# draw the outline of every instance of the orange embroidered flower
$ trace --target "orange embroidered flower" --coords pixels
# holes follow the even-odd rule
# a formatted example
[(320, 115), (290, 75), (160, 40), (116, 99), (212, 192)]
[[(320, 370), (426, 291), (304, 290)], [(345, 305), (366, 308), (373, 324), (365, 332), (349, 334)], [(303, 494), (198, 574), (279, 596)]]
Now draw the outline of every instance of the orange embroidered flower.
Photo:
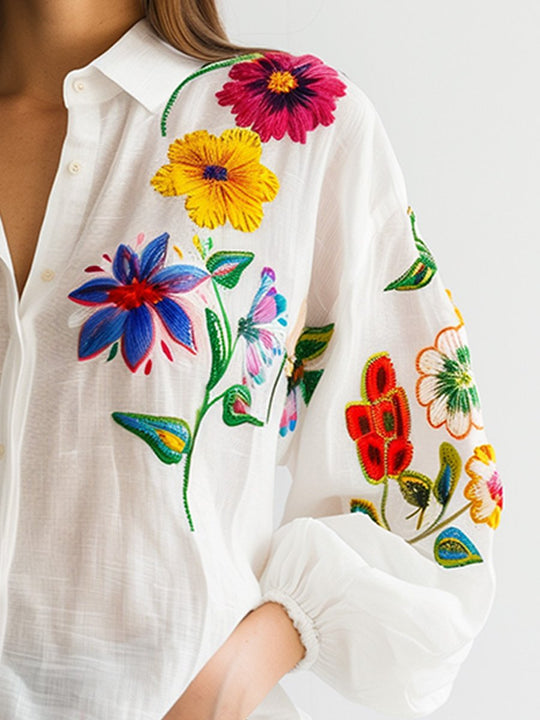
[(470, 512), (474, 523), (486, 523), (495, 530), (499, 525), (501, 512), (503, 507), (503, 488), (500, 477), (495, 464), (495, 453), (492, 445), (486, 444), (474, 448), (474, 455), (470, 457), (465, 466), (466, 472), (471, 478), (464, 490), (465, 497), (472, 501)]
[(219, 137), (202, 130), (186, 134), (183, 139), (176, 139), (169, 147), (168, 156), (170, 163), (163, 165), (151, 180), (152, 186), (164, 196), (175, 196), (186, 195), (185, 207), (191, 219), (199, 226), (213, 229), (229, 221), (234, 228), (246, 232), (251, 232), (259, 227), (263, 217), (262, 203), (274, 200), (280, 186), (276, 175), (260, 163), (262, 148), (260, 136), (249, 129), (233, 128), (224, 131)]

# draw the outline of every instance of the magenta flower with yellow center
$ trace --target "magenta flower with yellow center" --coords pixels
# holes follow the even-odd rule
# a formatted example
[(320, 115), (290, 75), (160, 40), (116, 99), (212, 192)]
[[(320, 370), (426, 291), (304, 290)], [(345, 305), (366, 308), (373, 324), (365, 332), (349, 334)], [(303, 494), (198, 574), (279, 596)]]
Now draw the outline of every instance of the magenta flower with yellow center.
[(263, 203), (272, 201), (278, 192), (279, 182), (275, 174), (261, 163), (262, 145), (257, 133), (247, 129), (235, 128), (226, 130), (218, 137), (205, 130), (199, 130), (185, 135), (183, 139), (177, 139), (169, 146), (168, 157), (170, 162), (159, 169), (151, 180), (151, 185), (165, 197), (186, 195), (185, 206), (191, 220), (199, 226), (212, 229), (230, 222), (235, 229), (247, 232), (255, 231), (260, 225), (263, 217)]

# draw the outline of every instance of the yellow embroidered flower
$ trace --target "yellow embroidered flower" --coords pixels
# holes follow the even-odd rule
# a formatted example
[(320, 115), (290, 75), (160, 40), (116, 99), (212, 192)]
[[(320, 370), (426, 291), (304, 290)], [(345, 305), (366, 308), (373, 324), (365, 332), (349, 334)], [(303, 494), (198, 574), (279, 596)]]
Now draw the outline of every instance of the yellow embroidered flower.
[(152, 186), (164, 196), (187, 195), (185, 206), (191, 219), (199, 226), (213, 229), (229, 221), (235, 229), (250, 232), (258, 228), (263, 218), (262, 202), (273, 201), (279, 188), (279, 182), (275, 174), (260, 163), (262, 148), (260, 137), (257, 133), (248, 129), (235, 128), (226, 130), (219, 137), (202, 130), (186, 134), (183, 139), (176, 139), (169, 147), (168, 156), (170, 163), (162, 166), (151, 180)]
[(474, 523), (486, 523), (495, 530), (499, 525), (501, 512), (503, 507), (503, 488), (500, 477), (495, 464), (495, 453), (492, 445), (486, 444), (475, 448), (474, 453), (467, 462), (465, 468), (467, 473), (471, 478), (464, 491), (465, 497), (472, 501), (470, 512)]

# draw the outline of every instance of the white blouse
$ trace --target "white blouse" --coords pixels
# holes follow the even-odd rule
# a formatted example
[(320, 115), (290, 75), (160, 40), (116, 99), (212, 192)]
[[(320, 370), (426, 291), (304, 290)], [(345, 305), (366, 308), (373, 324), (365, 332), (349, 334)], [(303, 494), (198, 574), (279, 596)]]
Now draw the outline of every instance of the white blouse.
[[(402, 174), (378, 114), (365, 94), (346, 76), (312, 55), (252, 54), (206, 65), (168, 46), (143, 19), (93, 62), (66, 75), (63, 87), (68, 127), (30, 274), (20, 301), (4, 232), (0, 238), (1, 487), (0, 502), (0, 717), (11, 720), (159, 720), (250, 609), (270, 599), (283, 604), (300, 632), (307, 653), (293, 671), (310, 669), (350, 700), (403, 717), (420, 717), (440, 707), (488, 614), (494, 593), (492, 542), (502, 507), (502, 487), (486, 435), (463, 322), (409, 205)], [(249, 720), (305, 719), (278, 684)], [(274, 472), (280, 464), (290, 469), (292, 484), (281, 527), (273, 529)]]

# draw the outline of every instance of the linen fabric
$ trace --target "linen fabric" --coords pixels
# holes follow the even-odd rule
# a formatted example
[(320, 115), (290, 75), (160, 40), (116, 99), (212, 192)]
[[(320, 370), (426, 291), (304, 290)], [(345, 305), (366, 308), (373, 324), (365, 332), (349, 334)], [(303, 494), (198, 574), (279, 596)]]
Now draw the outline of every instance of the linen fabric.
[[(65, 75), (63, 91), (69, 124), (28, 281), (19, 299), (5, 233), (0, 233), (0, 474), (0, 717), (12, 720), (159, 720), (247, 613), (266, 601), (282, 602), (300, 633), (307, 652), (294, 671), (310, 670), (351, 700), (403, 718), (427, 715), (442, 704), (490, 610), (494, 592), (493, 537), (503, 503), (494, 452), (486, 437), (462, 316), (447, 289), (410, 205), (402, 174), (380, 118), (368, 97), (348, 76), (311, 55), (269, 54), (206, 65), (168, 46), (142, 19), (96, 60)], [(250, 718), (307, 718), (277, 686)], [(293, 483), (279, 528), (273, 522), (276, 467), (288, 467)]]

